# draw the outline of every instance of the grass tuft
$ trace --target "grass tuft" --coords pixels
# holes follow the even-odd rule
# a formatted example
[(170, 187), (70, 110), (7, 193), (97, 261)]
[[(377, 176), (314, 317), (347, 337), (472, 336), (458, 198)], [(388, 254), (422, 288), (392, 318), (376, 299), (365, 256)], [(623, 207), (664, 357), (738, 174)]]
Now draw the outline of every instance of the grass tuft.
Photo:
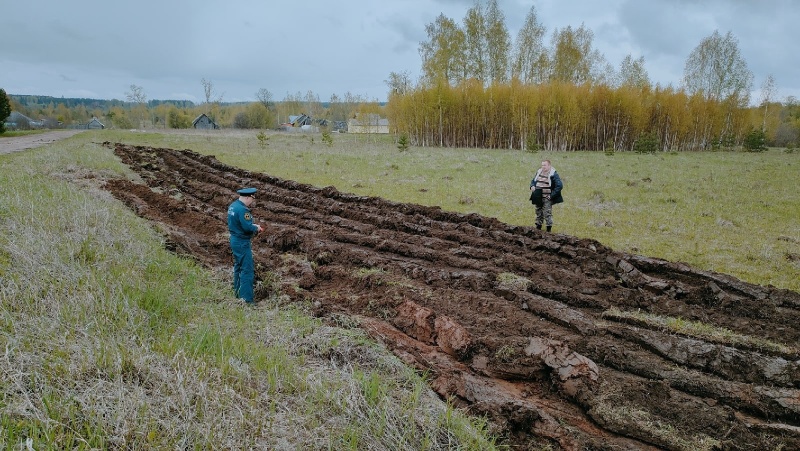
[(761, 338), (738, 334), (726, 328), (722, 328), (701, 322), (686, 320), (682, 318), (669, 317), (638, 311), (621, 311), (615, 307), (603, 312), (602, 317), (619, 321), (632, 320), (640, 324), (678, 334), (734, 347), (745, 347), (751, 349), (761, 349), (785, 355), (800, 355), (800, 348), (785, 345)]

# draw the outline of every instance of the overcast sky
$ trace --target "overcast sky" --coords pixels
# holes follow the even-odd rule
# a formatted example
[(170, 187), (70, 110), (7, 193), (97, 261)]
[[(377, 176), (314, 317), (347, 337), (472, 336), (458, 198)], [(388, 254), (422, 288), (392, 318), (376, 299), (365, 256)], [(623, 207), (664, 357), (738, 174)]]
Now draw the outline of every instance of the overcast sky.
[[(148, 99), (182, 99), (200, 102), (206, 100), (201, 79), (211, 80), (216, 96), (227, 102), (255, 100), (255, 93), (263, 87), (271, 91), (275, 100), (311, 90), (323, 101), (347, 93), (384, 101), (388, 90), (385, 81), (391, 72), (408, 71), (414, 79), (420, 75), (419, 42), (426, 40), (425, 28), (441, 13), (459, 23), (476, 0), (315, 0), (293, 1), (257, 0), (163, 0), (109, 1), (19, 0), (4, 1), (0, 11), (0, 85), (7, 93), (125, 100), (131, 85), (141, 86)], [(616, 69), (626, 55), (643, 56), (651, 82), (679, 87), (687, 57), (700, 41), (718, 29), (722, 36), (730, 30), (738, 40), (740, 52), (754, 75), (754, 101), (761, 95), (759, 89), (766, 76), (772, 73), (778, 92), (774, 99), (783, 100), (789, 95), (800, 97), (800, 54), (795, 41), (800, 20), (800, 0), (498, 0), (513, 42), (532, 5), (546, 30), (545, 42), (548, 46), (554, 29), (584, 24), (595, 33), (595, 46)]]

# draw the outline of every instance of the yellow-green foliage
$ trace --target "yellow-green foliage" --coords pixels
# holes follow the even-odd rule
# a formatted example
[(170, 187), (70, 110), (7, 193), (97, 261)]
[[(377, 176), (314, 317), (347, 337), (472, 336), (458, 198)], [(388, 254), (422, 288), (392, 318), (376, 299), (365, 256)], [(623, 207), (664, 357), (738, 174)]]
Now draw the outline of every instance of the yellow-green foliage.
[(485, 87), (474, 78), (452, 85), (442, 82), (408, 91), (401, 95), (393, 95), (387, 106), (387, 114), (395, 129), (408, 134), (412, 144), (420, 146), (473, 147), (508, 149), (536, 148), (540, 146), (547, 150), (604, 150), (608, 147), (618, 150), (633, 150), (640, 136), (651, 136), (654, 150), (710, 150), (719, 142), (741, 143), (744, 135), (753, 125), (750, 110), (702, 97), (700, 93), (690, 96), (683, 91), (671, 88), (623, 86), (615, 89), (601, 84), (575, 84), (567, 82), (552, 82), (544, 84), (524, 84), (517, 81)]

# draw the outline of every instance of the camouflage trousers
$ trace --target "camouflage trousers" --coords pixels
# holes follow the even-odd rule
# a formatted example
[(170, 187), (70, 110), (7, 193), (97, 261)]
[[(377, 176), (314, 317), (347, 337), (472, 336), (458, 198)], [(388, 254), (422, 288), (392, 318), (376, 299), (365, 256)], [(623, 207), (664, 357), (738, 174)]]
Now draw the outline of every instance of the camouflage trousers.
[(552, 203), (550, 198), (544, 198), (542, 206), (536, 206), (536, 220), (535, 224), (540, 227), (543, 223), (548, 226), (552, 226), (553, 222), (552, 211)]

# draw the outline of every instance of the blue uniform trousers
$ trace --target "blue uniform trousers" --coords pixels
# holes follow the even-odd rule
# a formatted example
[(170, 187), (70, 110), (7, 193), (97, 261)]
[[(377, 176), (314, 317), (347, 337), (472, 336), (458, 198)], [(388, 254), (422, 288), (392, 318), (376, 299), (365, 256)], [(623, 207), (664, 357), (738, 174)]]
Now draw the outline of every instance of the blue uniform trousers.
[(233, 285), (234, 295), (238, 298), (244, 299), (247, 302), (254, 302), (254, 291), (253, 287), (254, 281), (254, 263), (250, 240), (231, 236), (230, 241), (234, 259), (233, 278)]

